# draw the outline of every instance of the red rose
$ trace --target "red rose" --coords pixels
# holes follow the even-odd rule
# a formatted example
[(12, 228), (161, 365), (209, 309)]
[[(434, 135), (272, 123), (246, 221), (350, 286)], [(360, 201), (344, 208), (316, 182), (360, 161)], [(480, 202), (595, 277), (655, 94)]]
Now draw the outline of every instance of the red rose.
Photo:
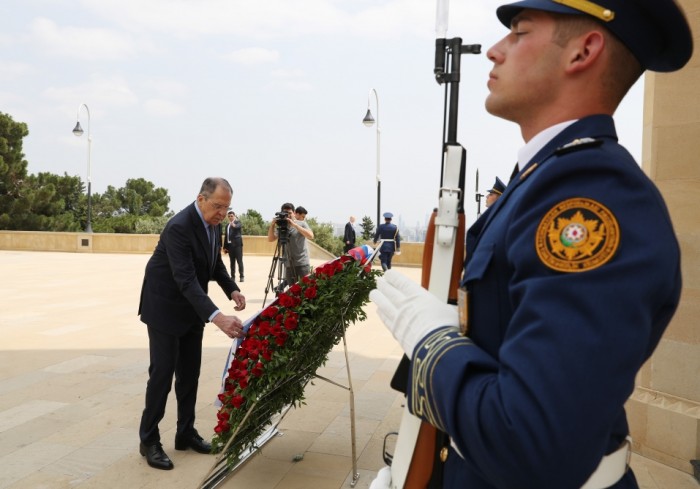
[(302, 278), (302, 282), (305, 284), (316, 285), (316, 281), (312, 278), (311, 279), (311, 275), (307, 275)]
[(224, 433), (229, 431), (231, 426), (227, 423), (219, 423), (215, 428), (215, 432), (218, 434)]
[(297, 321), (296, 317), (290, 316), (285, 321), (284, 325), (286, 330), (291, 331), (296, 329), (298, 325), (298, 321)]
[(283, 331), (276, 337), (275, 342), (278, 346), (283, 346), (286, 341), (288, 336), (286, 332)]
[(317, 290), (316, 287), (312, 286), (312, 287), (307, 288), (304, 293), (304, 295), (307, 299), (311, 299), (315, 298), (317, 294)]
[(297, 296), (300, 294), (301, 290), (301, 286), (297, 283), (295, 283), (289, 288), (288, 293), (290, 293), (292, 295)]
[(245, 402), (245, 400), (243, 396), (239, 394), (239, 395), (234, 396), (231, 400), (231, 404), (232, 404), (234, 408), (240, 408)]
[(259, 325), (259, 336), (268, 336), (270, 333), (270, 323), (267, 321), (261, 321)]
[(279, 301), (281, 306), (289, 308), (289, 307), (293, 307), (295, 302), (293, 297), (285, 293), (281, 293), (279, 297)]
[(270, 318), (275, 316), (278, 312), (278, 308), (272, 305), (267, 308), (261, 313), (261, 316), (264, 317)]
[(257, 362), (255, 366), (253, 368), (251, 372), (255, 377), (261, 377), (263, 373), (263, 365), (261, 362)]

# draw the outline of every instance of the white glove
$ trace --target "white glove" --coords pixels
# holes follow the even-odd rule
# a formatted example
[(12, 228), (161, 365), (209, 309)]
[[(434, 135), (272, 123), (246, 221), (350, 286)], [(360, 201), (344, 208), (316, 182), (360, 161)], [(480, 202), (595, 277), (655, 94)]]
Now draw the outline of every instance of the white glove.
[(379, 316), (401, 345), (405, 353), (412, 358), (415, 347), (419, 341), (432, 331), (440, 327), (447, 326), (457, 327), (459, 323), (457, 308), (441, 301), (428, 291), (395, 270), (388, 270), (383, 276), (377, 280), (377, 289), (370, 292), (370, 299), (376, 304)]
[(392, 480), (391, 475), (391, 471), (390, 467), (386, 466), (378, 471), (376, 478), (372, 482), (369, 487), (369, 489), (391, 489), (391, 482)]

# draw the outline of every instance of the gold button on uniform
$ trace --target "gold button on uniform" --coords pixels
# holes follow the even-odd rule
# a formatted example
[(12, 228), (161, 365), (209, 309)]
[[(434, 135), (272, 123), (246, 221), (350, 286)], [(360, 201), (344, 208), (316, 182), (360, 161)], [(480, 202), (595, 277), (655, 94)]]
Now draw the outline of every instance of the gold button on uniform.
[(443, 463), (447, 460), (449, 451), (447, 447), (443, 447), (440, 452), (440, 459)]

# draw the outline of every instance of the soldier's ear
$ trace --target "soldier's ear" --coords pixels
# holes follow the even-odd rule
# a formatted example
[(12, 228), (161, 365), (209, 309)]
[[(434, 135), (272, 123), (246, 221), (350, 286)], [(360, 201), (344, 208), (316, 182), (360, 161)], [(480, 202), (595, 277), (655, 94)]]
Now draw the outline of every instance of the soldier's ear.
[(570, 40), (565, 49), (566, 53), (565, 64), (566, 62), (565, 71), (568, 74), (575, 74), (589, 69), (602, 58), (605, 46), (605, 37), (601, 31), (593, 30), (579, 36)]

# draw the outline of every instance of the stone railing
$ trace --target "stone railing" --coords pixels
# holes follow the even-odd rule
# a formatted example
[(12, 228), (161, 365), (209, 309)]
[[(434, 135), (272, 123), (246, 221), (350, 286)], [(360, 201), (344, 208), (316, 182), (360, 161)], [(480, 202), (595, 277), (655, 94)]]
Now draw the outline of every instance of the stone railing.
[[(152, 253), (158, 241), (159, 236), (154, 234), (136, 234), (64, 232), (18, 231), (0, 231), (0, 250), (37, 251), (77, 252), (100, 253)], [(393, 261), (396, 265), (420, 267), (423, 251), (423, 243), (415, 243), (405, 242), (401, 248), (402, 254), (394, 257)], [(266, 236), (244, 236), (244, 255), (261, 255), (272, 256), (277, 243), (268, 241)], [(312, 241), (307, 241), (312, 259), (328, 260), (334, 258), (332, 254), (317, 245)]]

